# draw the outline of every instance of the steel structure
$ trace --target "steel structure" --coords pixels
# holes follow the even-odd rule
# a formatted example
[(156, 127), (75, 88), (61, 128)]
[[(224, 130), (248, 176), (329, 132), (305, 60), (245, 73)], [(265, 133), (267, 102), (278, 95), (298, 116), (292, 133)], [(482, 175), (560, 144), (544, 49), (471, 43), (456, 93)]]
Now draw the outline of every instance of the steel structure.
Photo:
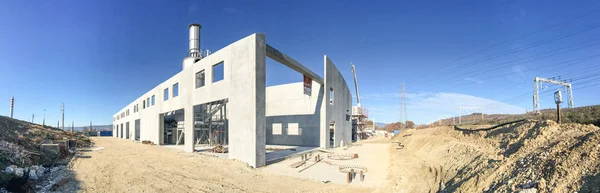
[(354, 64), (351, 63), (351, 66), (353, 74), (355, 87), (357, 101), (357, 105), (360, 109), (361, 106), (360, 102), (360, 98), (358, 86), (357, 79), (356, 70)]
[(357, 78), (355, 65), (351, 63), (351, 68), (353, 75), (355, 87), (356, 96), (357, 100), (357, 106), (353, 106), (352, 109), (352, 117), (353, 121), (352, 132), (352, 141), (356, 141), (365, 137), (363, 132), (364, 128), (364, 119), (368, 117), (368, 112), (366, 108), (362, 107), (360, 101), (360, 97)]
[(533, 111), (537, 113), (539, 113), (539, 101), (540, 103), (539, 94), (539, 90), (543, 88), (542, 86), (544, 82), (547, 83), (563, 86), (566, 91), (567, 91), (568, 99), (568, 107), (573, 109), (574, 105), (574, 101), (572, 93), (572, 87), (571, 83), (566, 82), (566, 81), (550, 79), (538, 77), (534, 77), (533, 104)]

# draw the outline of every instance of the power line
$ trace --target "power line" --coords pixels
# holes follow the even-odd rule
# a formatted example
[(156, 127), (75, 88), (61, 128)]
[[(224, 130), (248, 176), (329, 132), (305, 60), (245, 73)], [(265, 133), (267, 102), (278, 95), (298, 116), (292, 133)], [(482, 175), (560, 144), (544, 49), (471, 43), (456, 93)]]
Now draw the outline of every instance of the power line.
[[(518, 59), (510, 61), (494, 64), (493, 63), (492, 68), (486, 68), (485, 71), (480, 71), (478, 70), (469, 72), (469, 74), (464, 76), (469, 76), (476, 74), (482, 74), (495, 71), (496, 70), (508, 67), (511, 67), (515, 64), (509, 65), (502, 65), (505, 64), (510, 64), (514, 62), (520, 61), (525, 59), (532, 58), (535, 56), (542, 55), (550, 53), (561, 50), (567, 48), (572, 47), (574, 46), (568, 46), (570, 47), (561, 48), (553, 50), (539, 54), (536, 54), (531, 56)], [(572, 49), (562, 52), (557, 53), (542, 57), (539, 57), (519, 63), (516, 64), (522, 64), (530, 62), (541, 59), (543, 59), (551, 57), (570, 52), (593, 46), (598, 45), (600, 44), (600, 41), (599, 41), (592, 44), (578, 47), (574, 49)], [(451, 78), (452, 79), (463, 77), (463, 76), (459, 75)], [(599, 38), (595, 40), (600, 40), (600, 38)]]
[(512, 50), (510, 51), (488, 56), (480, 60), (474, 62), (468, 63), (462, 66), (457, 67), (456, 69), (448, 73), (453, 73), (465, 67), (471, 66), (480, 62), (486, 61), (506, 55), (514, 53), (534, 47), (548, 43), (568, 37), (574, 35), (581, 33), (588, 30), (594, 29), (600, 27), (600, 23), (595, 23), (597, 24), (581, 29), (580, 29), (574, 32), (570, 32), (558, 35), (553, 37), (548, 40), (544, 40), (531, 43), (523, 46), (519, 49)]
[[(600, 23), (596, 23), (596, 24), (590, 27), (584, 28), (574, 32), (570, 32), (555, 36), (549, 39), (535, 42), (523, 46), (519, 49), (514, 50), (484, 57), (485, 58), (476, 61), (459, 66), (450, 72), (445, 74), (452, 74), (464, 68), (490, 60), (496, 58), (514, 53), (528, 49), (534, 47), (548, 43), (568, 37), (582, 32), (600, 27)], [(532, 61), (550, 57), (565, 53), (570, 52), (584, 48), (590, 47), (595, 45), (600, 44), (600, 41), (592, 44), (580, 47), (555, 54), (533, 59), (525, 62), (518, 63), (518, 64), (530, 62)], [(440, 81), (439, 79), (436, 81), (428, 81), (423, 84), (426, 85), (432, 83), (439, 83)], [(465, 76), (463, 75), (457, 75), (449, 79)], [(508, 63), (514, 62), (519, 60), (509, 61)], [(557, 51), (558, 50), (553, 50), (549, 52)], [(502, 64), (507, 64), (505, 63), (499, 63)], [(599, 39), (595, 39), (595, 41)], [(547, 52), (543, 54), (547, 54)], [(474, 72), (469, 72), (472, 73)], [(430, 87), (425, 87), (428, 88)]]
[[(593, 10), (585, 13), (571, 18), (555, 24), (547, 26), (537, 30), (535, 30), (531, 32), (523, 34), (514, 38), (511, 38), (488, 46), (477, 50), (474, 52), (465, 56), (461, 57), (458, 58), (449, 63), (447, 63), (441, 67), (436, 69), (432, 72), (427, 74), (431, 74), (433, 74), (446, 67), (459, 61), (477, 54), (485, 50), (517, 40), (526, 37), (557, 27), (564, 24), (569, 23), (572, 21), (586, 17), (589, 15), (598, 11), (600, 11), (600, 9), (595, 9)], [(427, 73), (425, 76), (420, 76), (415, 80), (420, 80), (420, 78), (425, 77)]]

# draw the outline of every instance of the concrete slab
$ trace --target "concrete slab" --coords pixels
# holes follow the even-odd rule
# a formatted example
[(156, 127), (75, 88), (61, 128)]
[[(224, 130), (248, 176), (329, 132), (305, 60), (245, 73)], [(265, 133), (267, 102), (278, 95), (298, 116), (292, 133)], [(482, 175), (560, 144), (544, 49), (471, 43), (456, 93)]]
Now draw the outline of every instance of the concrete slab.
[(320, 147), (297, 146), (274, 145), (273, 145), (266, 145), (267, 152), (266, 154), (267, 164), (270, 164), (278, 162), (291, 157), (299, 156), (302, 154), (315, 150)]
[(358, 174), (350, 185), (370, 187), (382, 187), (386, 182), (388, 173), (389, 159), (389, 144), (385, 143), (375, 143), (373, 144), (364, 144), (351, 147), (346, 150), (339, 148), (332, 149), (333, 152), (348, 153), (355, 153), (359, 154), (359, 158), (350, 160), (332, 160), (327, 158), (327, 153), (316, 153), (312, 155), (320, 154), (324, 159), (320, 162), (301, 172), (297, 172), (314, 163), (312, 156), (306, 164), (297, 168), (292, 168), (289, 166), (301, 160), (299, 158), (293, 158), (289, 159), (263, 167), (261, 170), (276, 174), (291, 176), (324, 182), (328, 182), (342, 184), (347, 184), (345, 176), (346, 174), (339, 172), (339, 165), (358, 165), (365, 166), (369, 169), (365, 175), (365, 179), (361, 183)]

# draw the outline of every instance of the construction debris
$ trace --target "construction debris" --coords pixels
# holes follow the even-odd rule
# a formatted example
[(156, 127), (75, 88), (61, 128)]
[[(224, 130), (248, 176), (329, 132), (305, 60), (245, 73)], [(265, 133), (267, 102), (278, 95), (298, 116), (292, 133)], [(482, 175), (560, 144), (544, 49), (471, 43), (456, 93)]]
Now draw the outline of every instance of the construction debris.
[(212, 147), (212, 152), (215, 153), (227, 153), (228, 151), (229, 150), (225, 147), (221, 145), (219, 145), (215, 146), (213, 149)]
[(298, 171), (298, 173), (299, 173), (315, 165), (321, 161), (323, 159), (319, 156), (321, 155), (317, 155), (313, 158), (316, 159), (313, 161), (315, 162)]
[(55, 184), (54, 184), (50, 190), (53, 191), (55, 191), (62, 186), (72, 180), (72, 178), (65, 178), (59, 181)]
[(142, 140), (142, 144), (153, 145), (155, 145), (154, 142), (148, 140), (144, 140), (143, 142)]

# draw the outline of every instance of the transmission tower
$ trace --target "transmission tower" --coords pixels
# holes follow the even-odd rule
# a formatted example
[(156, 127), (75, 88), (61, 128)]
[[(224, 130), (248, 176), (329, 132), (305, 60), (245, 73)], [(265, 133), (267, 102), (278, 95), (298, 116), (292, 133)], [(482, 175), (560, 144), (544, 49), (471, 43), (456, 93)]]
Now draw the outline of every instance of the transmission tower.
[(554, 78), (546, 79), (548, 78), (535, 77), (534, 80), (533, 102), (533, 111), (537, 113), (539, 113), (539, 101), (540, 103), (539, 94), (539, 90), (543, 89), (543, 82), (547, 83), (563, 86), (563, 89), (565, 89), (567, 93), (568, 97), (568, 107), (570, 108), (574, 108), (574, 101), (572, 93), (572, 85), (565, 80), (561, 80), (560, 77), (556, 81)]
[(400, 115), (400, 121), (402, 121), (403, 122), (405, 127), (407, 126), (407, 122), (408, 118), (407, 117), (406, 100), (406, 92), (405, 87), (403, 82), (401, 85), (401, 98)]

